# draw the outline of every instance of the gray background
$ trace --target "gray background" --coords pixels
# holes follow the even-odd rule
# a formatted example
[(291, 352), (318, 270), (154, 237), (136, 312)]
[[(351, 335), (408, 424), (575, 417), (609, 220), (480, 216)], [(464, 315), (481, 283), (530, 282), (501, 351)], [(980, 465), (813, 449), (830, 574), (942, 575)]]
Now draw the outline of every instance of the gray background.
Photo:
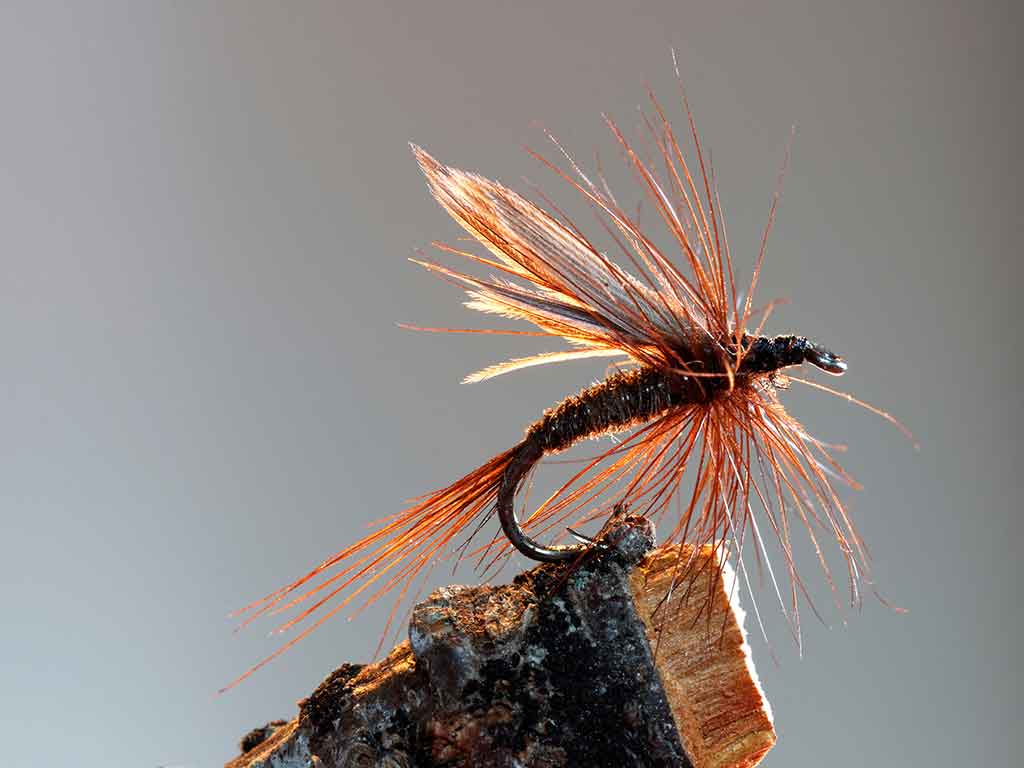
[(832, 629), (806, 621), (806, 655), (800, 660), (776, 618), (771, 621), (777, 665), (761, 640), (753, 644), (781, 737), (766, 766), (1010, 765), (1019, 761), (1022, 674), (1013, 650), (1020, 631), (1019, 346), (1013, 306), (1020, 288), (1020, 18), (1007, 3), (432, 3), (354, 10), (344, 4), (196, 3), (5, 4), (0, 13), (0, 477), (2, 623), (0, 649), (0, 737), (4, 765), (214, 766), (233, 755), (235, 739), (256, 723), (294, 712), (294, 703), (342, 660), (366, 660), (376, 644), (384, 610), (333, 622), (230, 695), (213, 691), (275, 646), (265, 624), (234, 637), (224, 614), (354, 539), (365, 524), (505, 449), (545, 406), (603, 374), (600, 361), (536, 370), (469, 387), (457, 383), (467, 370), (539, 347), (533, 340), (428, 336), (396, 329), (396, 320), (460, 327), (484, 322), (459, 307), (460, 294), (405, 262), (414, 249), (459, 233), (427, 193), (405, 143), (414, 139), (444, 159), (515, 184), (525, 175), (572, 200), (519, 146), (543, 144), (541, 122), (585, 159), (599, 148), (612, 167), (617, 156), (599, 117), (607, 109), (632, 130), (647, 80), (672, 103), (671, 45), (675, 47), (705, 141), (714, 152), (736, 263), (748, 275), (791, 124), (800, 126), (759, 296), (791, 296), (770, 329), (810, 332), (846, 354), (852, 367), (842, 386), (898, 414), (919, 434), (921, 452), (873, 416), (815, 392), (795, 389), (784, 400), (818, 436), (850, 443), (846, 464), (867, 487), (846, 497), (873, 549), (879, 585), (910, 614), (896, 615), (872, 600), (844, 626), (820, 590)]

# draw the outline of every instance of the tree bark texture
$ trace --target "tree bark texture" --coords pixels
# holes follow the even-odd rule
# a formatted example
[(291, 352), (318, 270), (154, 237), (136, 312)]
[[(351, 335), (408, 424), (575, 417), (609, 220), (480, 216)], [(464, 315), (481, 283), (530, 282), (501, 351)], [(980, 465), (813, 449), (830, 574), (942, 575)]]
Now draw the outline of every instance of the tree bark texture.
[[(642, 518), (624, 518), (602, 540), (603, 546), (580, 562), (537, 566), (504, 586), (445, 586), (413, 609), (408, 638), (377, 664), (340, 666), (302, 703), (294, 720), (253, 730), (242, 743), (248, 750), (226, 765), (230, 768), (523, 768), (647, 766), (665, 768), (726, 768), (755, 765), (776, 741), (768, 705), (758, 686), (741, 626), (741, 617), (730, 603), (731, 579), (727, 569), (724, 579), (711, 550), (682, 550), (707, 562), (687, 588), (669, 591), (681, 551), (676, 544), (653, 550), (653, 526)], [(709, 593), (711, 610), (700, 612)]]

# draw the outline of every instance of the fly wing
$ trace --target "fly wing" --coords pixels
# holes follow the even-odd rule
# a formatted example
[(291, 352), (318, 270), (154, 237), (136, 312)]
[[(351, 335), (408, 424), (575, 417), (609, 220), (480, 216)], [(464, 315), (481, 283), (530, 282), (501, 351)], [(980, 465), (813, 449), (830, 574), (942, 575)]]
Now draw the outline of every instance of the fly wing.
[[(644, 284), (598, 251), (576, 231), (510, 189), (479, 175), (444, 166), (419, 147), (412, 147), (434, 196), (459, 224), (497, 257), (497, 261), (464, 254), (519, 280), (479, 279), (437, 265), (424, 263), (426, 267), (463, 286), (470, 297), (469, 308), (525, 320), (586, 350), (617, 350), (637, 360), (653, 364), (673, 364), (676, 351), (687, 346), (700, 331), (694, 309), (675, 296)], [(535, 364), (573, 357), (570, 353), (558, 358), (538, 359)]]

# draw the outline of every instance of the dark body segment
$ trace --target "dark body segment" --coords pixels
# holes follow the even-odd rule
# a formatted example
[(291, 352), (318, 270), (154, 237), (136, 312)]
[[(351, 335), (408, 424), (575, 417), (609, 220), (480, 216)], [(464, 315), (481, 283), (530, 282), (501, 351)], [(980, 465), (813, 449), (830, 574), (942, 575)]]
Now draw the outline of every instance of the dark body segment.
[(544, 452), (563, 451), (582, 438), (595, 436), (611, 431), (619, 431), (645, 423), (674, 406), (696, 403), (708, 399), (712, 390), (721, 386), (718, 380), (683, 376), (650, 367), (642, 368), (616, 373), (606, 379), (571, 396), (546, 412), (543, 417), (528, 429), (525, 441), (536, 441)]

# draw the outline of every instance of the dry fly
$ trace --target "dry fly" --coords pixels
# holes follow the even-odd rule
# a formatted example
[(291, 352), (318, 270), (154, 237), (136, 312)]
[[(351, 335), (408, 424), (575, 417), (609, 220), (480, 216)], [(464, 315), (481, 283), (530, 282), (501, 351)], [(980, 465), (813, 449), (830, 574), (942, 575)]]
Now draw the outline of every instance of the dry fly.
[[(444, 165), (418, 146), (412, 149), (434, 198), (489, 253), (488, 257), (436, 243), (443, 252), (465, 257), (498, 273), (483, 279), (425, 259), (414, 262), (466, 290), (468, 308), (534, 324), (536, 331), (478, 329), (477, 333), (534, 335), (564, 340), (568, 347), (492, 365), (464, 379), (474, 383), (527, 367), (596, 357), (619, 358), (616, 373), (549, 408), (515, 445), (446, 487), (425, 496), (293, 582), (242, 609), (246, 624), (260, 615), (298, 609), (280, 630), (299, 630), (293, 639), (240, 678), (246, 677), (348, 606), (369, 604), (388, 594), (396, 598), (388, 625), (425, 569), (448, 556), (460, 560), (471, 551), (496, 560), (517, 550), (534, 561), (552, 562), (577, 558), (595, 545), (583, 535), (573, 544), (542, 543), (537, 537), (558, 535), (615, 507), (659, 521), (672, 509), (663, 540), (719, 547), (726, 557), (738, 558), (749, 538), (794, 633), (799, 638), (798, 596), (811, 600), (796, 567), (792, 540), (795, 527), (806, 531), (833, 592), (836, 586), (820, 538), (834, 539), (844, 559), (852, 603), (859, 603), (861, 583), (868, 583), (868, 553), (834, 486), (855, 483), (834, 458), (837, 448), (813, 438), (779, 401), (778, 390), (795, 381), (859, 404), (907, 431), (890, 415), (819, 382), (782, 372), (805, 364), (838, 377), (848, 367), (839, 355), (801, 335), (761, 335), (775, 302), (756, 309), (753, 302), (778, 201), (777, 185), (749, 284), (737, 288), (718, 191), (682, 88), (691, 158), (651, 92), (649, 113), (640, 112), (655, 162), (645, 161), (612, 119), (604, 117), (632, 173), (673, 242), (674, 253), (665, 253), (618, 202), (600, 173), (593, 182), (551, 136), (566, 165), (534, 155), (579, 193), (596, 214), (618, 255), (613, 260), (543, 194), (544, 208), (488, 178)], [(538, 462), (584, 439), (633, 430), (590, 459), (523, 521), (516, 514), (515, 494)], [(468, 542), (496, 515), (506, 538), (472, 550)], [(765, 543), (776, 542), (788, 579), (775, 579)], [(687, 493), (680, 487), (687, 467), (695, 480)], [(678, 582), (686, 579), (688, 563), (680, 563)], [(751, 584), (741, 558), (738, 572)]]

